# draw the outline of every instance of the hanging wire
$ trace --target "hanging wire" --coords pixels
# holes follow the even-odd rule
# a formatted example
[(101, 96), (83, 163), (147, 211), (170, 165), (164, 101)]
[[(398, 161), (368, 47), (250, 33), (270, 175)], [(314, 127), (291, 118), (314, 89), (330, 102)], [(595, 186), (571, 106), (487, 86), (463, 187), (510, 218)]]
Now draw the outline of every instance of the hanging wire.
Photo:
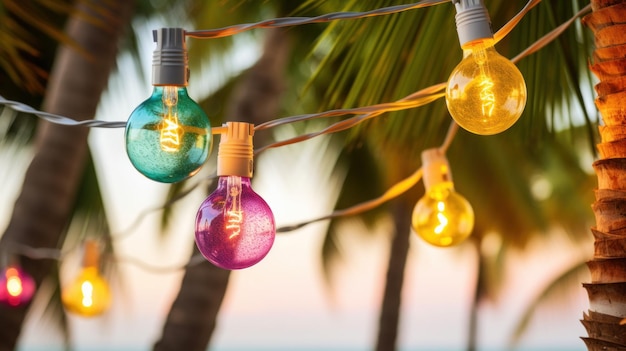
[(4, 105), (16, 111), (35, 115), (49, 122), (61, 125), (72, 126), (98, 127), (101, 128), (124, 128), (127, 122), (109, 122), (97, 120), (84, 120), (78, 121), (68, 117), (50, 113), (40, 111), (20, 102), (9, 100), (0, 95), (0, 105)]
[[(287, 124), (314, 119), (340, 116), (350, 114), (373, 114), (367, 118), (371, 118), (386, 112), (413, 108), (420, 105), (414, 99), (417, 95), (429, 92), (434, 95), (436, 91), (441, 91), (446, 83), (441, 83), (423, 89), (402, 99), (395, 102), (378, 104), (350, 109), (340, 109), (311, 114), (301, 115), (281, 118), (261, 124), (255, 127), (256, 130), (263, 130)], [(77, 121), (68, 117), (39, 111), (29, 106), (19, 102), (6, 99), (0, 95), (0, 105), (5, 105), (17, 111), (35, 115), (52, 123), (71, 126), (81, 126), (103, 128), (122, 128), (126, 127), (126, 122), (110, 122), (95, 120), (87, 120)], [(556, 38), (578, 18), (590, 11), (590, 5), (588, 5), (568, 20), (535, 42), (511, 60), (515, 63), (541, 49)], [(524, 8), (504, 26), (494, 34), (495, 41), (500, 40), (510, 32), (519, 22), (524, 15), (541, 0), (530, 0)], [(257, 153), (267, 148), (276, 147), (310, 139), (315, 136), (323, 134), (325, 132), (318, 132), (299, 140), (279, 142), (275, 145), (269, 145), (257, 150)], [(325, 133), (332, 133), (338, 131), (332, 128)], [(435, 1), (438, 3), (443, 1)]]
[(174, 197), (163, 203), (161, 205), (146, 209), (141, 212), (127, 228), (119, 232), (111, 234), (111, 238), (115, 240), (121, 240), (126, 238), (133, 234), (135, 230), (147, 216), (155, 212), (161, 211), (170, 206), (183, 199), (201, 185), (213, 180), (217, 178), (217, 174), (213, 174), (209, 176), (202, 179), (183, 191), (179, 193)]
[(153, 273), (173, 273), (185, 270), (190, 267), (198, 265), (202, 263), (209, 262), (200, 254), (196, 254), (191, 257), (187, 263), (183, 264), (174, 265), (166, 266), (159, 266), (151, 264), (133, 257), (127, 256), (118, 256), (115, 258), (116, 262), (121, 263), (126, 263), (131, 264), (145, 271)]
[(357, 19), (392, 14), (450, 2), (450, 0), (423, 0), (416, 3), (410, 4), (391, 6), (363, 12), (339, 12), (326, 14), (314, 17), (289, 17), (270, 19), (255, 23), (249, 24), (239, 24), (221, 28), (208, 30), (186, 31), (185, 35), (189, 37), (201, 39), (217, 38), (235, 35), (252, 29), (261, 28), (277, 28), (317, 23), (324, 23), (336, 20), (340, 20)]
[[(394, 106), (383, 110), (372, 108), (373, 112), (368, 113), (337, 122), (317, 132), (300, 135), (289, 139), (273, 143), (257, 149), (255, 152), (256, 155), (268, 149), (292, 144), (308, 140), (321, 135), (325, 135), (346, 130), (355, 126), (367, 120), (378, 116), (386, 112), (422, 106), (434, 101), (444, 96), (444, 93), (432, 93), (428, 94), (423, 92), (438, 91), (445, 89), (445, 82), (431, 87), (430, 87), (410, 95), (402, 99), (386, 105)], [(342, 111), (352, 110), (355, 113), (360, 113), (369, 109), (365, 108), (347, 109)]]
[(572, 25), (577, 18), (581, 17), (587, 13), (591, 11), (591, 4), (588, 4), (571, 18), (554, 29), (536, 41), (520, 53), (510, 60), (514, 63), (516, 63), (522, 59), (536, 52), (541, 49), (554, 40), (564, 32), (568, 27)]

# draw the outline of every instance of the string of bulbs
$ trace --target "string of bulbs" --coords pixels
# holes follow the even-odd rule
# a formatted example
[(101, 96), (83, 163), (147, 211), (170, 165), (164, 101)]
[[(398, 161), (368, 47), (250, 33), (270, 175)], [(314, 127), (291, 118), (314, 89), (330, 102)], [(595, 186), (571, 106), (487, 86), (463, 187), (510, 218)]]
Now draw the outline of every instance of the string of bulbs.
[[(179, 28), (163, 28), (152, 32), (157, 45), (153, 63), (153, 95), (133, 112), (127, 122), (77, 121), (67, 117), (38, 111), (26, 105), (0, 97), (0, 103), (18, 111), (32, 114), (56, 124), (102, 128), (125, 128), (126, 147), (131, 163), (140, 173), (155, 181), (167, 183), (179, 182), (196, 174), (206, 159), (213, 134), (221, 134), (217, 166), (218, 188), (200, 205), (196, 220), (196, 243), (201, 254), (193, 257), (182, 267), (156, 267), (133, 258), (123, 260), (155, 272), (174, 271), (207, 261), (226, 269), (242, 269), (258, 263), (271, 250), (276, 232), (291, 231), (321, 220), (362, 213), (404, 193), (423, 178), (427, 194), (416, 204), (413, 215), (413, 228), (422, 238), (433, 245), (445, 247), (457, 244), (469, 236), (473, 227), (473, 211), (468, 201), (455, 192), (449, 165), (445, 153), (459, 127), (483, 136), (507, 130), (520, 116), (526, 103), (526, 89), (523, 78), (513, 63), (537, 51), (558, 36), (577, 18), (589, 11), (590, 5), (533, 44), (510, 61), (496, 53), (493, 45), (505, 36), (539, 0), (530, 0), (522, 10), (498, 32), (492, 34), (488, 13), (481, 1), (452, 0), (457, 12), (456, 19), (461, 45), (466, 54), (447, 82), (431, 86), (394, 102), (349, 109), (341, 109), (283, 118), (255, 126), (242, 122), (230, 122), (220, 127), (212, 128), (204, 112), (186, 93), (188, 76), (185, 37), (200, 38), (215, 38), (238, 33), (255, 28), (280, 27), (384, 15), (443, 3), (451, 0), (423, 0), (414, 4), (395, 6), (364, 12), (339, 12), (311, 18), (302, 17), (283, 18), (204, 31), (185, 31)], [(422, 154), (422, 166), (411, 175), (393, 186), (378, 198), (299, 224), (277, 228), (270, 207), (250, 187), (253, 156), (267, 149), (300, 142), (321, 135), (342, 131), (383, 113), (421, 106), (445, 96), (449, 111), (454, 120), (441, 147), (425, 150)], [(93, 293), (107, 284), (97, 274), (97, 246), (86, 242), (80, 286), (67, 289), (82, 300), (74, 306), (67, 302), (67, 309), (84, 315), (101, 313), (109, 302), (94, 310)], [(320, 131), (277, 142), (254, 150), (252, 143), (254, 132), (290, 123), (351, 114), (358, 115), (333, 124)], [(0, 300), (19, 306), (30, 289), (28, 275), (15, 266), (9, 265), (0, 279)], [(60, 260), (62, 256), (59, 250), (22, 247), (16, 250), (31, 258)], [(502, 80), (496, 74), (503, 70), (509, 78)]]

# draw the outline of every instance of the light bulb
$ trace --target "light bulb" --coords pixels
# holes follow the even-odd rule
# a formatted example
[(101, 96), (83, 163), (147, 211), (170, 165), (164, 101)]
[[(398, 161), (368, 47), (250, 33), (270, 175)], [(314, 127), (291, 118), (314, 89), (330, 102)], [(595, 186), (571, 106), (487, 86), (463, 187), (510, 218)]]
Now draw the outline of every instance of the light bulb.
[(141, 173), (152, 180), (168, 183), (178, 182), (196, 174), (207, 159), (211, 143), (210, 121), (200, 106), (187, 95), (187, 55), (183, 30), (179, 28), (164, 28), (154, 33), (154, 38), (157, 44), (153, 59), (153, 94), (133, 111), (127, 122), (125, 136), (127, 154), (134, 167)]
[(422, 152), (422, 158), (425, 189), (425, 194), (417, 203), (412, 214), (412, 227), (419, 236), (428, 243), (436, 246), (445, 247), (456, 245), (465, 240), (471, 233), (474, 223), (474, 215), (472, 207), (467, 200), (455, 191), (451, 176), (448, 162), (439, 149), (429, 149)]
[(11, 306), (17, 306), (29, 302), (34, 294), (35, 290), (35, 283), (33, 278), (16, 265), (10, 265), (4, 269), (0, 278), (0, 301)]
[(99, 315), (106, 311), (110, 305), (111, 301), (111, 293), (107, 282), (100, 274), (98, 268), (98, 259), (99, 255), (97, 245), (92, 241), (85, 243), (85, 250), (83, 267), (77, 278), (69, 285), (62, 290), (62, 300), (63, 304), (68, 311), (82, 316), (89, 317)]
[(454, 120), (463, 128), (473, 133), (483, 135), (490, 135), (499, 133), (509, 128), (520, 118), (526, 104), (527, 94), (524, 78), (518, 68), (509, 60), (498, 53), (494, 47), (494, 41), (488, 14), (482, 2), (478, 0), (452, 0), (456, 3), (457, 11), (456, 17), (457, 27), (463, 53), (463, 59), (452, 72), (448, 80), (446, 88), (446, 103), (449, 111)]
[(196, 217), (195, 240), (199, 250), (207, 260), (219, 267), (226, 269), (240, 269), (247, 268), (261, 261), (270, 250), (274, 242), (276, 229), (273, 213), (267, 203), (251, 188), (250, 179), (252, 175), (252, 144), (253, 126), (246, 123), (228, 122), (226, 133), (223, 133), (219, 144), (217, 173), (219, 177), (217, 189), (201, 204)]

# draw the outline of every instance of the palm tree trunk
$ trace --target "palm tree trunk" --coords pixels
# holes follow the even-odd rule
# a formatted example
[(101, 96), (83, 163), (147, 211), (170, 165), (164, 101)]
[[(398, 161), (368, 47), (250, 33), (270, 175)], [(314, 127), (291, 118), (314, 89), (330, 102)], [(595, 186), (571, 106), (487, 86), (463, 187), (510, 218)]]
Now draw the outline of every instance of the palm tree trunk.
[(391, 245), (386, 281), (379, 319), (378, 337), (376, 343), (376, 351), (392, 351), (397, 349), (397, 340), (400, 316), (402, 287), (404, 282), (404, 273), (408, 254), (411, 229), (410, 224), (411, 213), (406, 204), (401, 200), (394, 200), (391, 205), (393, 217), (395, 225), (395, 233)]
[(594, 164), (598, 180), (598, 188), (593, 206), (597, 224), (592, 230), (595, 239), (594, 246), (594, 257), (588, 264), (591, 274), (591, 283), (583, 284), (589, 295), (590, 306), (582, 322), (587, 330), (588, 337), (583, 338), (589, 350), (622, 350), (626, 348), (626, 326), (623, 322), (626, 316), (626, 141), (626, 0), (591, 0), (593, 12), (584, 19), (585, 24), (593, 31), (596, 45), (591, 69), (600, 81), (596, 86), (597, 94), (596, 105), (601, 113), (604, 124), (600, 129), (601, 142), (598, 146), (600, 157)]
[(476, 282), (474, 289), (474, 295), (471, 303), (468, 327), (468, 336), (466, 348), (467, 351), (474, 351), (478, 349), (478, 338), (479, 316), (479, 308), (480, 302), (485, 298), (485, 261), (480, 249), (481, 243), (481, 239), (477, 237), (470, 241), (474, 247), (476, 252), (477, 261), (476, 270), (477, 268)]
[[(178, 295), (171, 308), (163, 328), (161, 339), (155, 343), (153, 351), (173, 351), (177, 350), (196, 351), (206, 351), (216, 325), (217, 316), (228, 285), (230, 271), (218, 268), (206, 261), (200, 265), (189, 267), (186, 271)], [(238, 121), (245, 121), (256, 124), (274, 119), (278, 111), (280, 98), (282, 94), (285, 69), (290, 52), (290, 47), (286, 32), (282, 30), (270, 30), (266, 38), (263, 55), (245, 74), (242, 81), (238, 85), (229, 104), (227, 115)], [(255, 144), (259, 144), (260, 136), (255, 135)], [(197, 248), (193, 254), (198, 254)]]
[[(69, 222), (88, 154), (87, 142), (88, 128), (67, 127), (41, 122), (36, 135), (36, 153), (26, 173), (20, 194), (16, 201), (10, 222), (0, 242), (0, 247), (7, 252), (12, 252), (16, 243), (38, 248), (56, 248), (60, 245), (64, 231)], [(57, 53), (43, 105), (45, 111), (80, 119), (92, 118), (95, 114), (98, 103), (116, 59), (118, 39), (129, 22), (134, 2), (124, 0), (116, 1), (98, 0), (93, 4), (108, 11), (97, 13), (79, 3), (78, 13), (70, 17), (66, 29), (67, 34), (92, 56), (86, 57), (69, 47), (61, 46)], [(14, 308), (1, 306), (0, 311), (0, 350), (14, 350), (28, 307)], [(20, 265), (31, 274), (39, 287), (56, 262), (49, 260), (33, 260), (22, 256)], [(99, 27), (87, 21), (81, 11), (102, 21)]]

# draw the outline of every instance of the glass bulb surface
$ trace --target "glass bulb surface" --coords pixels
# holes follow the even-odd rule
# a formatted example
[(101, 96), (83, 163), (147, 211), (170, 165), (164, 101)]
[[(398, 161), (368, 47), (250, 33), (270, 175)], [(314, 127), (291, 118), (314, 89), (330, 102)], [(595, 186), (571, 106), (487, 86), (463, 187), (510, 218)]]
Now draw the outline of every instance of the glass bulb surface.
[(454, 191), (451, 183), (443, 183), (433, 187), (419, 200), (414, 209), (412, 217), (412, 226), (416, 233), (424, 240), (433, 245), (441, 247), (446, 247), (458, 244), (466, 239), (472, 233), (474, 222), (474, 215), (472, 207), (466, 199)]
[(25, 272), (19, 268), (14, 266), (9, 266), (2, 272), (2, 276), (0, 278), (0, 301), (11, 306), (18, 306), (31, 300), (35, 290), (35, 283), (33, 278)]
[(71, 312), (79, 315), (89, 317), (99, 315), (106, 311), (110, 305), (111, 301), (111, 294), (108, 283), (100, 276), (97, 267), (85, 267), (73, 282), (62, 291), (62, 301), (66, 309)]
[(451, 74), (448, 80), (446, 90), (446, 101), (449, 112), (455, 121), (463, 128), (473, 133), (483, 135), (490, 135), (499, 133), (509, 128), (520, 118), (526, 104), (527, 92), (524, 78), (516, 66), (509, 60), (498, 53), (493, 46), (493, 38), (468, 44), (464, 48), (464, 57)]
[(196, 219), (195, 240), (199, 250), (207, 260), (219, 267), (226, 269), (241, 269), (249, 267), (257, 263), (265, 257), (273, 245), (276, 231), (273, 213), (265, 201), (253, 191), (250, 185), (250, 178), (234, 176), (221, 176), (219, 180), (217, 189), (202, 203), (198, 211)]
[(153, 180), (166, 183), (179, 182), (196, 174), (207, 159), (212, 139), (210, 121), (198, 104), (190, 98), (185, 87), (163, 86), (155, 86), (152, 96), (137, 107), (130, 116), (127, 122), (125, 136), (127, 154), (132, 164), (140, 173)]

